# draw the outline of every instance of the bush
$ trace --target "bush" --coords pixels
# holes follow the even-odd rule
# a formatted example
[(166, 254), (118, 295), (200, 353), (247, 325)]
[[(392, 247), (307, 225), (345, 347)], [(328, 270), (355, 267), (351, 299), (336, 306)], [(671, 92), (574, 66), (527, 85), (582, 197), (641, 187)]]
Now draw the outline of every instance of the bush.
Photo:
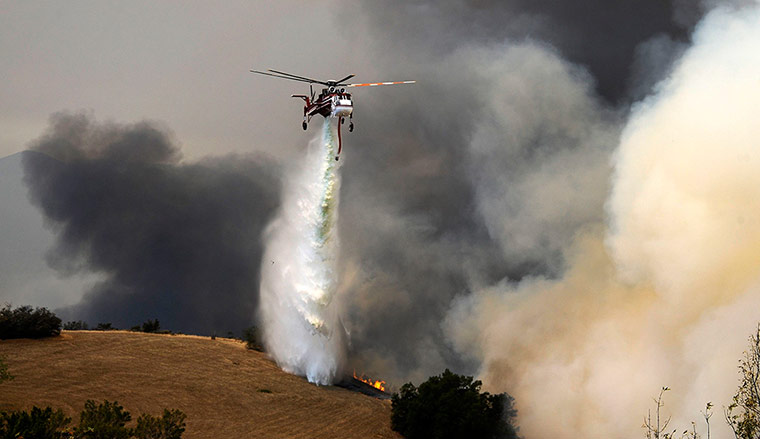
[(182, 412), (176, 409), (171, 411), (164, 409), (163, 417), (154, 417), (150, 415), (144, 414), (138, 418), (136, 427), (133, 431), (133, 435), (138, 439), (180, 439), (185, 429), (185, 423), (186, 415)]
[(159, 321), (157, 319), (153, 320), (149, 320), (143, 323), (142, 326), (142, 332), (150, 333), (154, 333), (159, 331), (160, 327)]
[(6, 361), (4, 357), (0, 355), (0, 383), (14, 379), (14, 376), (10, 374), (8, 370), (8, 366), (5, 361)]
[(66, 417), (61, 410), (54, 411), (49, 407), (42, 409), (35, 406), (29, 413), (25, 411), (4, 412), (0, 412), (0, 438), (56, 439), (68, 437), (68, 433), (63, 430), (66, 425), (71, 422), (71, 418)]
[(110, 322), (106, 323), (98, 323), (95, 328), (95, 330), (103, 331), (114, 330), (117, 328), (114, 328)]
[(64, 330), (88, 330), (89, 328), (87, 323), (81, 320), (77, 321), (70, 321), (64, 324), (63, 327)]
[(85, 407), (80, 416), (80, 424), (75, 430), (75, 438), (80, 439), (126, 439), (130, 437), (130, 430), (124, 425), (131, 420), (130, 413), (126, 411), (115, 400), (113, 403), (106, 401), (98, 405), (92, 399), (85, 402)]
[(393, 394), (391, 419), (392, 429), (400, 433), (407, 439), (424, 438), (442, 439), (447, 438), (517, 438), (517, 429), (512, 423), (517, 413), (513, 406), (513, 398), (505, 393), (494, 395), (480, 391), (482, 383), (468, 376), (457, 375), (446, 369), (441, 375), (431, 377), (417, 388), (411, 383), (404, 384), (398, 393)]
[(0, 412), (0, 439), (119, 439), (180, 439), (185, 429), (186, 416), (182, 411), (165, 409), (162, 417), (155, 417), (145, 414), (138, 417), (136, 429), (126, 428), (126, 424), (132, 417), (116, 402), (111, 403), (107, 401), (99, 405), (88, 399), (80, 417), (80, 425), (72, 431), (64, 428), (72, 421), (60, 410), (54, 411), (49, 407), (42, 409), (35, 407), (28, 413), (24, 411)]
[(13, 310), (8, 303), (4, 308), (0, 309), (0, 339), (29, 338), (40, 338), (60, 335), (61, 329), (61, 319), (47, 309), (38, 307), (34, 309), (30, 306), (22, 306)]
[(261, 341), (260, 331), (256, 326), (252, 326), (243, 330), (243, 339), (246, 343), (246, 347), (251, 350), (262, 351), (264, 350), (263, 345)]

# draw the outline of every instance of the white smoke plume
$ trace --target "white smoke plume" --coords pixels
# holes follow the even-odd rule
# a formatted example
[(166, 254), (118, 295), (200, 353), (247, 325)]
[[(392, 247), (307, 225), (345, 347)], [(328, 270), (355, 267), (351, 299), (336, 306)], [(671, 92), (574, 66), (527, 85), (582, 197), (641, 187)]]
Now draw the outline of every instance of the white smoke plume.
[[(478, 292), (455, 302), (444, 325), (455, 347), (481, 361), (480, 375), (488, 391), (507, 391), (516, 398), (521, 431), (527, 437), (642, 437), (641, 422), (661, 386), (669, 386), (665, 410), (675, 428), (685, 429), (702, 418), (699, 411), (711, 400), (719, 413), (729, 402), (738, 382), (737, 365), (748, 338), (760, 318), (760, 122), (760, 6), (751, 8), (718, 9), (708, 14), (696, 29), (691, 46), (650, 98), (635, 106), (623, 132), (615, 159), (608, 208), (609, 225), (591, 223), (578, 229), (574, 241), (564, 248), (565, 273), (558, 279), (535, 277), (480, 288)], [(730, 432), (717, 415), (712, 423), (712, 437), (729, 437)]]
[(288, 173), (289, 177), (285, 183), (281, 210), (266, 232), (266, 250), (262, 264), (262, 279), (260, 291), (260, 314), (263, 327), (264, 343), (277, 362), (285, 371), (307, 377), (310, 382), (322, 385), (330, 385), (341, 371), (345, 356), (344, 331), (339, 319), (339, 309), (334, 299), (337, 283), (336, 267), (339, 245), (336, 227), (340, 187), (340, 161), (335, 160), (338, 144), (333, 119), (326, 119), (320, 134), (311, 141), (303, 162), (298, 164)]

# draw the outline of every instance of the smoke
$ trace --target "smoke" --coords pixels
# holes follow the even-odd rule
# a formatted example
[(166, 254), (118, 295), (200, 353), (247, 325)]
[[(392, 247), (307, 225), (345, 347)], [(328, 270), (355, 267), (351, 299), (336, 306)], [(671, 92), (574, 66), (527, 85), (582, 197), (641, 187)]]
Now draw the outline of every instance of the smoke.
[(97, 122), (85, 114), (60, 113), (52, 116), (49, 130), (30, 146), (34, 153), (25, 154), (23, 166), (31, 200), (44, 214), (48, 225), (57, 233), (56, 245), (48, 252), (47, 262), (63, 275), (84, 272), (96, 273), (101, 279), (77, 305), (55, 311), (65, 319), (82, 319), (91, 323), (110, 322), (117, 327), (129, 327), (157, 317), (163, 328), (207, 334), (239, 330), (251, 325), (258, 301), (255, 293), (258, 284), (261, 255), (260, 235), (277, 204), (277, 168), (261, 156), (234, 156), (211, 158), (188, 164), (179, 162), (180, 152), (167, 129), (155, 123), (143, 122), (127, 125)]
[(261, 302), (260, 313), (264, 331), (264, 340), (268, 351), (285, 371), (307, 377), (310, 382), (325, 385), (330, 385), (342, 370), (345, 353), (344, 331), (339, 319), (339, 304), (334, 299), (337, 287), (339, 242), (336, 228), (340, 193), (340, 162), (336, 158), (338, 143), (335, 118), (325, 119), (321, 133), (311, 141), (303, 162), (289, 171), (280, 212), (266, 231), (266, 252), (262, 263)]
[[(549, 0), (451, 0), (440, 1), (420, 0), (405, 2), (382, 0), (363, 2), (364, 9), (369, 11), (367, 27), (375, 31), (371, 37), (385, 41), (383, 48), (377, 56), (393, 58), (399, 65), (391, 70), (402, 72), (420, 57), (439, 58), (467, 44), (487, 46), (508, 41), (519, 42), (527, 40), (541, 41), (555, 48), (571, 63), (584, 66), (594, 77), (593, 89), (606, 99), (617, 102), (627, 100), (632, 86), (630, 70), (634, 62), (637, 47), (648, 40), (665, 37), (679, 43), (686, 43), (690, 31), (704, 10), (699, 1), (641, 0), (634, 2), (619, 0), (587, 0), (571, 2), (560, 2)], [(676, 15), (692, 19), (673, 20)]]
[[(608, 201), (609, 226), (590, 224), (579, 229), (572, 243), (562, 248), (567, 270), (558, 278), (537, 275), (514, 281), (507, 279), (455, 300), (445, 324), (447, 334), (460, 351), (474, 357), (481, 365), (480, 374), (490, 391), (508, 391), (516, 398), (523, 433), (533, 437), (630, 437), (640, 434), (641, 419), (661, 385), (674, 389), (666, 395), (666, 410), (673, 415), (672, 426), (685, 429), (709, 400), (719, 406), (728, 404), (737, 384), (736, 365), (748, 337), (759, 320), (760, 268), (756, 256), (760, 246), (759, 188), (760, 160), (757, 153), (758, 125), (755, 119), (760, 98), (757, 73), (760, 69), (760, 7), (749, 8), (718, 9), (707, 16), (696, 29), (692, 45), (674, 67), (671, 76), (657, 86), (655, 95), (636, 105), (625, 126), (615, 158), (611, 194)], [(718, 422), (712, 433), (729, 434)]]
[(403, 78), (425, 79), (406, 89), (378, 90), (354, 98), (369, 107), (354, 118), (358, 129), (347, 139), (345, 177), (340, 229), (343, 245), (341, 252), (346, 309), (345, 325), (351, 334), (350, 361), (359, 369), (391, 381), (422, 380), (446, 367), (470, 373), (477, 372), (477, 363), (456, 352), (440, 325), (454, 298), (504, 278), (517, 279), (536, 274), (559, 276), (564, 270), (563, 248), (569, 246), (581, 226), (602, 221), (611, 171), (610, 156), (618, 140), (620, 113), (595, 96), (593, 78), (585, 68), (566, 62), (553, 47), (535, 41), (505, 42), (483, 45), (465, 44), (445, 56), (415, 64)]

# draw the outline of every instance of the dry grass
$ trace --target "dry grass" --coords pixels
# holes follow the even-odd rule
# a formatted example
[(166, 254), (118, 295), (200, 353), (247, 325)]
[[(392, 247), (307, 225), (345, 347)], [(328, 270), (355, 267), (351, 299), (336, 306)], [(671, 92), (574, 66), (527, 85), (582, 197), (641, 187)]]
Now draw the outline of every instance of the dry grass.
[(399, 438), (390, 428), (390, 403), (336, 387), (318, 387), (301, 378), (283, 372), (263, 353), (246, 350), (242, 342), (193, 336), (134, 333), (123, 331), (64, 331), (60, 337), (40, 340), (0, 340), (0, 355), (5, 356), (14, 380), (0, 384), (0, 410), (29, 409), (34, 405), (61, 408), (76, 421), (87, 399), (117, 401), (136, 418), (140, 413), (161, 414), (164, 408), (178, 408), (187, 414), (186, 438), (318, 438)]

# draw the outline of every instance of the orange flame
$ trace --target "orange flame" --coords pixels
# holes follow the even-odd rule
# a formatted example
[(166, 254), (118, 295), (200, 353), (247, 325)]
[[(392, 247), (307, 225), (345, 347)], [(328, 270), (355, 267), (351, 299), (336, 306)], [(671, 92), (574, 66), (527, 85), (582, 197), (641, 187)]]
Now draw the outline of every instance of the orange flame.
[(360, 377), (356, 375), (355, 371), (354, 370), (353, 376), (354, 378), (363, 382), (379, 390), (384, 392), (385, 390), (385, 386), (386, 382), (378, 380), (374, 381), (373, 380), (369, 378), (365, 378), (364, 374), (363, 373)]

